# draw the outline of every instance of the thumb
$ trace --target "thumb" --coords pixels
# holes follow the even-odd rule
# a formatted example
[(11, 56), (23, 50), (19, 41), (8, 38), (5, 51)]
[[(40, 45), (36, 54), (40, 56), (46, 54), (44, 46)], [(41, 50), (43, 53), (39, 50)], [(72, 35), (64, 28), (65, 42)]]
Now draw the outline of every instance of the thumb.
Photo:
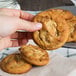
[(36, 31), (42, 28), (42, 24), (41, 23), (33, 22), (28, 21), (20, 19), (19, 23), (18, 24), (18, 30), (24, 30), (30, 32)]

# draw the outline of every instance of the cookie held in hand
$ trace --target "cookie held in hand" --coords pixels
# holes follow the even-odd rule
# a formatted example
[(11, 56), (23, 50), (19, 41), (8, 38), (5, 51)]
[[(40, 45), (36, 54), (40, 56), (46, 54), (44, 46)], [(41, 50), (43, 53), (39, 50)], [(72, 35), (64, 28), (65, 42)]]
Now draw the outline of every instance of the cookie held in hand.
[(44, 50), (37, 46), (31, 45), (25, 45), (21, 47), (20, 50), (22, 56), (28, 63), (38, 66), (40, 66), (48, 64), (49, 60), (49, 56), (47, 52), (47, 51)]
[[(71, 14), (70, 17), (65, 16), (65, 17), (66, 18), (62, 17), (64, 13), (61, 9), (61, 12), (59, 12), (59, 8), (57, 11), (57, 9), (55, 10), (50, 10), (44, 11), (36, 15), (33, 20), (34, 22), (38, 22), (42, 23), (43, 26), (42, 29), (39, 30), (34, 32), (33, 35), (33, 39), (39, 46), (40, 47), (46, 50), (53, 50), (59, 48), (65, 44), (69, 36), (70, 29), (68, 23), (67, 24), (66, 19), (68, 19), (73, 16)], [(60, 13), (63, 12), (63, 14)]]
[(10, 55), (9, 55), (2, 60), (1, 63), (1, 69), (6, 72), (8, 73), (15, 74), (19, 74), (24, 73), (28, 71), (32, 68), (32, 65), (27, 63), (25, 60), (23, 60), (20, 54), (12, 54)]

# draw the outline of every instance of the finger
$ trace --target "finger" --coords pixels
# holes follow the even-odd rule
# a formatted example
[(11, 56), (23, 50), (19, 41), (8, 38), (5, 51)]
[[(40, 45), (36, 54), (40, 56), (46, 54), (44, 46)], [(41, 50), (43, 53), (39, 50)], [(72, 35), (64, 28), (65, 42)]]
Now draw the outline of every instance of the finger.
[(0, 8), (0, 14), (4, 14), (9, 16), (13, 16), (18, 17), (23, 19), (30, 20), (35, 16), (29, 13), (25, 12), (24, 12), (20, 10), (16, 9), (3, 8)]
[(17, 39), (18, 37), (18, 32), (16, 32), (10, 36), (12, 40), (13, 39)]
[(30, 32), (32, 32), (38, 30), (42, 28), (42, 24), (40, 23), (32, 22), (20, 19), (19, 23), (18, 24), (18, 30), (24, 30)]
[(0, 41), (0, 50), (2, 50), (2, 49), (10, 47), (12, 44), (11, 40), (10, 42), (10, 37), (4, 37), (6, 38), (2, 38)]
[(27, 20), (31, 20), (30, 21), (33, 19), (34, 15), (30, 14), (31, 13), (24, 12), (20, 10), (20, 18)]

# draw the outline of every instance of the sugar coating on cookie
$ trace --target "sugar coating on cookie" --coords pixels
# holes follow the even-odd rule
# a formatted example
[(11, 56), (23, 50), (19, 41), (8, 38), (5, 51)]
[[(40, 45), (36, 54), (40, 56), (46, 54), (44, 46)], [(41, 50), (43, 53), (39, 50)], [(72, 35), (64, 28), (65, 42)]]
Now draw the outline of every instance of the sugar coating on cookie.
[[(33, 20), (34, 22), (38, 22), (42, 23), (43, 26), (42, 29), (39, 30), (34, 32), (33, 35), (33, 39), (39, 46), (40, 47), (46, 50), (53, 50), (58, 48), (64, 45), (68, 38), (70, 30), (68, 23), (66, 21), (62, 16), (63, 15), (59, 16), (59, 12), (57, 13), (56, 11), (60, 10), (58, 9), (59, 10), (55, 9), (57, 10), (50, 10), (44, 11), (36, 15)], [(66, 19), (67, 19), (67, 17), (65, 17)], [(68, 20), (69, 18), (68, 16)]]
[(1, 64), (1, 69), (6, 72), (8, 73), (15, 74), (21, 74), (29, 71), (32, 67), (32, 65), (28, 63), (24, 60), (22, 58), (20, 54), (12, 54), (10, 55), (9, 55), (2, 60), (0, 66)]
[(48, 64), (49, 60), (49, 56), (47, 52), (47, 51), (44, 50), (37, 46), (31, 45), (25, 45), (21, 47), (20, 50), (21, 53), (24, 59), (31, 64), (41, 66), (41, 65), (45, 65)]

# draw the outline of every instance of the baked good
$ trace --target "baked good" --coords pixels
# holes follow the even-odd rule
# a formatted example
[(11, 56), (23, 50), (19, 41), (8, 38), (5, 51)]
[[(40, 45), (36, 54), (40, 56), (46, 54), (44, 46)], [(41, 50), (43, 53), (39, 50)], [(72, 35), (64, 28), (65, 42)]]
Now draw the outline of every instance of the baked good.
[(71, 41), (76, 42), (76, 16), (73, 16), (71, 19), (67, 20), (68, 25), (69, 24), (71, 31), (70, 29), (70, 34), (68, 39), (67, 42), (73, 42)]
[[(51, 50), (57, 49), (58, 48), (64, 45), (68, 38), (70, 30), (69, 26), (66, 20), (67, 19), (68, 19), (70, 18), (65, 16), (65, 18), (62, 17), (63, 14), (61, 12), (55, 12), (60, 10), (59, 9), (57, 10), (56, 8), (54, 12), (54, 9), (50, 9), (52, 10), (49, 10), (41, 12), (35, 16), (33, 20), (34, 22), (38, 22), (42, 23), (43, 26), (42, 29), (39, 30), (34, 32), (33, 35), (33, 39), (39, 46), (40, 47), (44, 49)], [(59, 14), (61, 13), (62, 15)]]
[(73, 15), (69, 10), (59, 9), (50, 9), (46, 11), (51, 11), (51, 12), (54, 16), (55, 17), (59, 17), (60, 16), (66, 20), (70, 19), (74, 16)]
[(52, 11), (51, 9), (52, 13), (56, 14), (57, 13), (58, 14), (57, 17), (62, 16), (67, 22), (70, 27), (70, 34), (68, 39), (67, 42), (76, 41), (76, 34), (75, 36), (76, 32), (76, 16), (74, 16), (71, 12), (67, 10), (57, 9), (52, 9)]
[(40, 66), (48, 64), (49, 61), (49, 57), (47, 51), (44, 50), (37, 46), (31, 45), (32, 44), (28, 45), (25, 45), (20, 48), (20, 51), (22, 56), (25, 60), (31, 64), (38, 66)]
[(22, 59), (20, 54), (12, 54), (10, 55), (9, 55), (2, 60), (0, 66), (1, 64), (1, 69), (6, 72), (14, 74), (18, 74), (27, 72), (28, 71), (32, 68), (32, 65), (28, 63), (24, 60)]

